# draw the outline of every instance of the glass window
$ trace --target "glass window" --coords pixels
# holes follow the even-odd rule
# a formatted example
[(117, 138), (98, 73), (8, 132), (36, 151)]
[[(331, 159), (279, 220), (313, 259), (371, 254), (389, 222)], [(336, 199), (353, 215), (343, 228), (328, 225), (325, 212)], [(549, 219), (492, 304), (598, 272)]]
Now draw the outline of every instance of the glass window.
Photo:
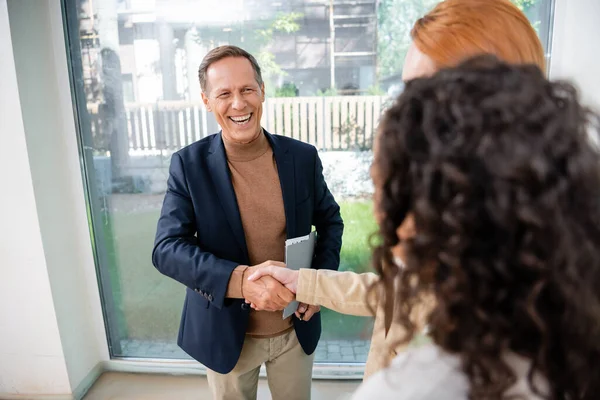
[[(400, 92), (404, 56), (410, 43), (409, 32), (413, 22), (429, 10), (438, 0), (297, 0), (275, 1), (241, 0), (64, 0), (75, 93), (88, 186), (90, 217), (112, 357), (187, 358), (175, 343), (184, 295), (182, 285), (158, 273), (150, 263), (153, 240), (166, 185), (171, 153), (220, 129), (213, 117), (202, 105), (197, 70), (204, 55), (215, 46), (229, 43), (241, 46), (256, 56), (263, 70), (267, 93), (262, 122), (266, 130), (314, 144), (319, 150), (327, 183), (341, 206), (345, 226), (340, 270), (370, 271), (369, 235), (375, 231), (371, 196), (373, 190), (368, 171), (372, 158), (372, 144), (379, 116), (391, 97)], [(316, 362), (365, 362), (367, 355), (373, 319), (345, 316), (323, 308), (323, 336), (316, 355)], [(528, 15), (548, 50), (551, 25), (552, 0), (514, 0)]]

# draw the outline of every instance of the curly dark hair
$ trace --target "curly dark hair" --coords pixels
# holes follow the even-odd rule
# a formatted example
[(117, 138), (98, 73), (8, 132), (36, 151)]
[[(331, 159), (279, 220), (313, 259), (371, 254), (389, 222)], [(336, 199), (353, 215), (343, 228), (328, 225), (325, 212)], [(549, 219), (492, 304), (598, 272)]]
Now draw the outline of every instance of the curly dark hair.
[[(510, 66), (491, 56), (481, 56), (430, 77), (409, 82), (403, 93), (382, 117), (374, 162), (377, 211), (383, 215), (372, 262), (382, 278), (373, 290), (384, 290), (386, 301), (394, 303), (394, 319), (406, 329), (405, 342), (412, 340), (417, 329), (411, 314), (425, 296), (433, 294), (436, 302), (427, 317), (433, 342), (446, 351), (459, 356), (470, 383), (470, 399), (503, 399), (517, 378), (503, 356), (511, 352), (532, 361), (527, 380), (533, 392), (547, 399), (600, 399), (600, 159), (597, 149), (598, 117), (579, 104), (577, 92), (569, 83), (548, 81), (536, 66)], [(395, 265), (391, 249), (401, 243), (396, 231), (410, 214), (414, 219), (416, 235), (402, 243), (406, 254), (402, 269)], [(536, 384), (535, 376), (543, 376), (549, 385), (545, 389)]]

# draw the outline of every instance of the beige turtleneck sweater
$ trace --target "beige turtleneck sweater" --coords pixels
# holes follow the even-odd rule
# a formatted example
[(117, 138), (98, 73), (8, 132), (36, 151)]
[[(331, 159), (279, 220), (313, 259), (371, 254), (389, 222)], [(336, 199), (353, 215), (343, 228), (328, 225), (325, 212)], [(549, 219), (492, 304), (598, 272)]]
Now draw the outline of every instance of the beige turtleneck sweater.
[[(235, 143), (223, 138), (233, 186), (236, 196), (248, 251), (250, 265), (256, 265), (268, 260), (285, 262), (286, 221), (281, 188), (273, 152), (263, 132), (255, 140), (246, 144)], [(251, 310), (247, 334), (256, 337), (273, 337), (292, 329), (291, 317), (283, 320), (281, 311), (273, 312)], [(242, 298), (241, 291), (243, 268), (239, 267), (232, 272), (226, 296), (232, 298)]]

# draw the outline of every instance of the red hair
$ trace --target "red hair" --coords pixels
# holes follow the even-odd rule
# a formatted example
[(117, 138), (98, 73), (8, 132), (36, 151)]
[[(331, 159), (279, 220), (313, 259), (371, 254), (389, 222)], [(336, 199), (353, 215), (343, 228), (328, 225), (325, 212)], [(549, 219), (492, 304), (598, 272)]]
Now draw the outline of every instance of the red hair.
[(437, 68), (451, 67), (470, 57), (484, 53), (489, 53), (508, 63), (519, 64), (535, 64), (545, 73), (546, 67), (544, 51), (537, 34), (524, 14), (508, 0), (447, 0), (440, 3), (431, 11), (416, 22), (411, 32), (411, 36), (418, 49), (433, 60)]

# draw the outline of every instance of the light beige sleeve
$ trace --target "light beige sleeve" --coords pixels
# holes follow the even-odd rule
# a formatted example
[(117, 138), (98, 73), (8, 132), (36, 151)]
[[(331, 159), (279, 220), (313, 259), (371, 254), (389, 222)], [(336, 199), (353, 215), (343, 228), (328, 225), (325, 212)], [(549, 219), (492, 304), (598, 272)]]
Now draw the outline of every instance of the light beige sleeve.
[(377, 309), (378, 297), (376, 291), (369, 291), (370, 286), (379, 279), (378, 275), (371, 273), (365, 273), (359, 274), (348, 271), (343, 272), (331, 270), (300, 269), (296, 297), (298, 301), (308, 304), (322, 306), (343, 314), (359, 316), (373, 316)]

